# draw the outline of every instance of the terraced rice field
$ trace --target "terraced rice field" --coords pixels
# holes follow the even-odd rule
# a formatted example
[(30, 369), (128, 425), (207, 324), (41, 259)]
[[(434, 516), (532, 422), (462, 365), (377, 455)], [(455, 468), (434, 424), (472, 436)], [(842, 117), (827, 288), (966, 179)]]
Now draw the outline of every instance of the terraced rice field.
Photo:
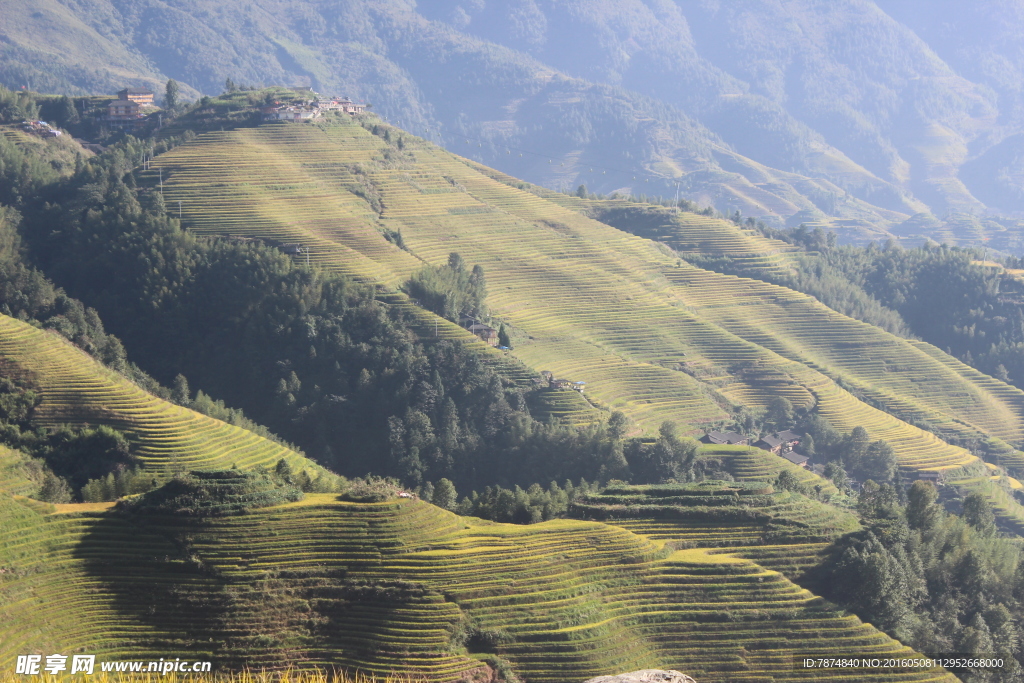
[(311, 461), (283, 446), (244, 429), (230, 425), (160, 399), (102, 365), (55, 333), (44, 331), (10, 317), (0, 315), (0, 371), (26, 380), (41, 396), (42, 402), (35, 410), (32, 420), (41, 425), (108, 425), (125, 432), (129, 437), (144, 469), (163, 474), (190, 469), (228, 469), (235, 465), (241, 468), (260, 466), (272, 467), (283, 457), (296, 472), (306, 470), (314, 478), (324, 470)]
[[(800, 681), (813, 679), (793, 665), (794, 656), (834, 655), (838, 647), (848, 656), (911, 655), (911, 651), (855, 617), (843, 616), (778, 573), (741, 558), (712, 555), (701, 549), (672, 551), (647, 538), (604, 524), (564, 520), (523, 527), (461, 518), (416, 500), (358, 505), (322, 493), (294, 503), (206, 521), (201, 527), (165, 518), (140, 519), (97, 510), (95, 506), (62, 506), (56, 513), (22, 507), (5, 494), (0, 500), (5, 517), (15, 521), (0, 530), (0, 556), (6, 571), (0, 578), (0, 667), (11, 667), (16, 653), (43, 648), (53, 652), (84, 650), (105, 657), (148, 658), (168, 651), (236, 666), (282, 666), (285, 655), (300, 660), (305, 668), (330, 663), (385, 674), (395, 670), (432, 680), (451, 680), (478, 667), (485, 650), (506, 660), (526, 681), (552, 683), (644, 667), (677, 668), (702, 681)], [(877, 673), (847, 670), (830, 672), (830, 680), (955, 681), (942, 670)], [(453, 635), (472, 623), (468, 652)], [(56, 614), (79, 614), (81, 619), (57, 619)]]
[[(653, 430), (668, 418), (693, 428), (728, 417), (723, 407), (730, 403), (756, 407), (781, 394), (801, 406), (815, 406), (841, 430), (863, 425), (874, 438), (884, 438), (894, 445), (902, 467), (912, 470), (950, 469), (976, 462), (975, 456), (860, 400), (837, 384), (839, 380), (893, 414), (922, 419), (958, 434), (980, 430), (1015, 443), (1024, 437), (1024, 394), (968, 372), (922, 348), (850, 320), (794, 292), (752, 280), (723, 276), (682, 264), (664, 247), (586, 218), (574, 210), (494, 179), (471, 164), (423, 142), (407, 143), (403, 162), (376, 163), (385, 142), (355, 125), (323, 129), (311, 125), (288, 124), (205, 135), (158, 158), (153, 167), (163, 169), (165, 194), (171, 205), (181, 199), (185, 224), (199, 233), (241, 234), (311, 244), (313, 262), (393, 288), (424, 262), (440, 264), (452, 250), (486, 269), (491, 311), (529, 336), (513, 352), (527, 366), (573, 380), (587, 381), (587, 397), (602, 408), (623, 410), (644, 429)], [(681, 216), (676, 237), (722, 251), (762, 253), (776, 246), (739, 231)], [(409, 251), (403, 251), (383, 239), (383, 230), (400, 231)], [(379, 197), (379, 214), (355, 191)]]
[[(416, 258), (383, 239), (375, 224), (376, 214), (367, 201), (353, 192), (364, 188), (356, 166), (368, 163), (380, 147), (380, 141), (356, 125), (320, 128), (304, 125), (276, 124), (264, 127), (202, 134), (200, 144), (183, 146), (155, 160), (149, 173), (151, 180), (162, 172), (164, 195), (169, 207), (176, 207), (179, 201), (184, 222), (198, 234), (223, 234), (264, 238), (284, 243), (298, 243), (310, 249), (311, 263), (360, 278), (396, 285), (422, 265)], [(187, 163), (187, 170), (175, 164)]]
[[(588, 215), (635, 208), (658, 212), (660, 220), (651, 220), (645, 225), (637, 222), (624, 229), (631, 234), (666, 244), (685, 258), (692, 256), (713, 257), (726, 257), (749, 273), (779, 274), (793, 272), (790, 255), (798, 251), (792, 244), (764, 237), (755, 230), (742, 227), (730, 221), (698, 214), (638, 204), (624, 200), (587, 200), (552, 192), (539, 193), (554, 202)], [(481, 172), (487, 174), (485, 168), (477, 166)]]
[(6, 492), (19, 495), (29, 495), (36, 492), (41, 482), (34, 481), (25, 465), (28, 458), (21, 453), (0, 444), (0, 492)]
[(783, 470), (787, 471), (801, 484), (812, 486), (821, 486), (821, 492), (827, 494), (835, 494), (839, 491), (831, 482), (818, 477), (811, 472), (767, 451), (751, 446), (709, 445), (701, 445), (698, 457), (718, 459), (728, 473), (740, 482), (774, 482)]
[(800, 362), (832, 378), (838, 378), (889, 411), (916, 421), (926, 421), (953, 434), (962, 435), (964, 426), (1014, 443), (1024, 441), (1024, 392), (973, 369), (924, 342), (909, 341), (884, 332), (874, 326), (838, 314), (805, 294), (764, 282), (687, 267), (677, 269), (668, 277), (681, 288), (682, 295), (698, 316), (786, 358)]
[(563, 424), (569, 424), (578, 426), (587, 424), (601, 419), (601, 415), (579, 392), (569, 389), (563, 389), (557, 390), (545, 389), (531, 396), (529, 407), (531, 415), (535, 417), (543, 416), (556, 418)]
[(810, 567), (818, 563), (828, 544), (844, 533), (860, 529), (856, 515), (791, 492), (775, 490), (763, 481), (747, 483), (706, 482), (699, 484), (651, 486), (612, 486), (598, 494), (591, 494), (575, 506), (576, 516), (594, 517), (653, 539), (670, 542), (677, 547), (694, 547), (707, 548), (752, 560), (795, 579)]

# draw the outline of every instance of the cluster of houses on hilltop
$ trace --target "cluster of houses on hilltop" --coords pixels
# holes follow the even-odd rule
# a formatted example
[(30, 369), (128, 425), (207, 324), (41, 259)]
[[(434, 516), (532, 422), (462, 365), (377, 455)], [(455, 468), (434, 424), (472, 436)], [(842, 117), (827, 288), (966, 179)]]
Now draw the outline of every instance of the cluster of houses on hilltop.
[(338, 111), (354, 115), (364, 112), (368, 105), (364, 103), (357, 103), (346, 97), (325, 97), (317, 95), (314, 99), (297, 104), (293, 102), (284, 104), (277, 102), (262, 108), (263, 121), (287, 120), (294, 121), (311, 120), (321, 117), (325, 112)]
[[(339, 111), (351, 114), (363, 113), (369, 105), (355, 102), (347, 97), (325, 97), (312, 92), (313, 98), (305, 100), (286, 103), (276, 102), (261, 109), (263, 121), (282, 120), (297, 121), (315, 119), (330, 111)], [(154, 93), (146, 88), (130, 87), (117, 92), (117, 99), (106, 104), (107, 113), (103, 119), (108, 126), (129, 129), (136, 128), (142, 124), (148, 109), (155, 109)]]

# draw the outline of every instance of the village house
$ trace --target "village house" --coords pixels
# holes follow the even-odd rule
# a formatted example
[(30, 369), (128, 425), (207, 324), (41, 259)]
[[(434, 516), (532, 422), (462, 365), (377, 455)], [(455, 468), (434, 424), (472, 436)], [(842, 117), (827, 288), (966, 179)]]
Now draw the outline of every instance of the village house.
[(498, 331), (488, 325), (480, 324), (473, 324), (468, 328), (470, 332), (474, 334), (487, 343), (492, 346), (497, 346), (498, 342)]
[(356, 103), (346, 97), (339, 102), (339, 105), (342, 111), (351, 114), (363, 113), (368, 105), (364, 103)]
[(131, 100), (125, 99), (121, 99), (110, 102), (107, 106), (108, 120), (128, 120), (140, 118), (140, 113), (141, 105)]
[(117, 94), (119, 100), (128, 100), (136, 103), (140, 105), (154, 105), (154, 93), (146, 88), (130, 87), (121, 90)]
[(103, 119), (108, 127), (112, 128), (129, 129), (139, 128), (146, 120), (141, 112), (141, 106), (139, 103), (125, 99), (120, 99), (107, 103), (107, 114)]
[(336, 111), (341, 111), (351, 114), (363, 113), (368, 105), (354, 102), (349, 97), (328, 97), (318, 96), (314, 105), (323, 110)]
[(801, 436), (790, 429), (770, 435), (766, 435), (754, 444), (757, 447), (771, 452), (777, 455), (784, 455), (790, 452), (794, 447), (800, 443)]
[(777, 455), (781, 455), (783, 443), (781, 439), (773, 435), (766, 435), (754, 443), (755, 446), (764, 450), (767, 450)]
[(749, 439), (743, 435), (735, 432), (728, 432), (710, 431), (700, 438), (700, 441), (707, 444), (730, 445), (749, 445)]

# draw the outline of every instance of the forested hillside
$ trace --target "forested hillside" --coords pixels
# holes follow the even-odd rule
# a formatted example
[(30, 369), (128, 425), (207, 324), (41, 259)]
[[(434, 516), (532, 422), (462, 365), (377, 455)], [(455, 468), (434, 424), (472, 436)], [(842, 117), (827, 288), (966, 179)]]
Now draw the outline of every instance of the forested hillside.
[(543, 186), (663, 197), (681, 196), (730, 214), (737, 210), (780, 228), (812, 222), (836, 228), (842, 240), (859, 241), (894, 235), (919, 243), (923, 238), (1022, 249), (1015, 214), (1023, 208), (1019, 179), (1021, 53), (1014, 42), (1020, 19), (1012, 2), (989, 0), (971, 6), (920, 1), (850, 0), (825, 5), (798, 0), (744, 3), (625, 2), (596, 4), (580, 0), (518, 0), (512, 3), (447, 1), (420, 4), (379, 0), (327, 4), (295, 0), (250, 10), (218, 1), (178, 5), (110, 0), (86, 4), (16, 0), (5, 4), (5, 31), (0, 41), (0, 84), (68, 95), (113, 93), (128, 84), (145, 85), (160, 94), (168, 77), (179, 81), (185, 99), (217, 95), (228, 81), (241, 85), (287, 84), (342, 94), (371, 103), (382, 117), (465, 156)]

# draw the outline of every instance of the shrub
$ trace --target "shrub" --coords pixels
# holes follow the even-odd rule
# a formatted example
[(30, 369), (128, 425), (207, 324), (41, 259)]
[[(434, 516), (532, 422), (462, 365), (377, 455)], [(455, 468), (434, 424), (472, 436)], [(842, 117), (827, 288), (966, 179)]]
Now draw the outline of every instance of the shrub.
[(167, 514), (202, 517), (239, 514), (251, 509), (269, 506), (303, 499), (303, 493), (293, 485), (281, 483), (264, 472), (246, 472), (235, 470), (191, 473), (177, 476), (161, 487), (136, 498), (123, 500), (117, 506), (117, 510), (150, 514)]

